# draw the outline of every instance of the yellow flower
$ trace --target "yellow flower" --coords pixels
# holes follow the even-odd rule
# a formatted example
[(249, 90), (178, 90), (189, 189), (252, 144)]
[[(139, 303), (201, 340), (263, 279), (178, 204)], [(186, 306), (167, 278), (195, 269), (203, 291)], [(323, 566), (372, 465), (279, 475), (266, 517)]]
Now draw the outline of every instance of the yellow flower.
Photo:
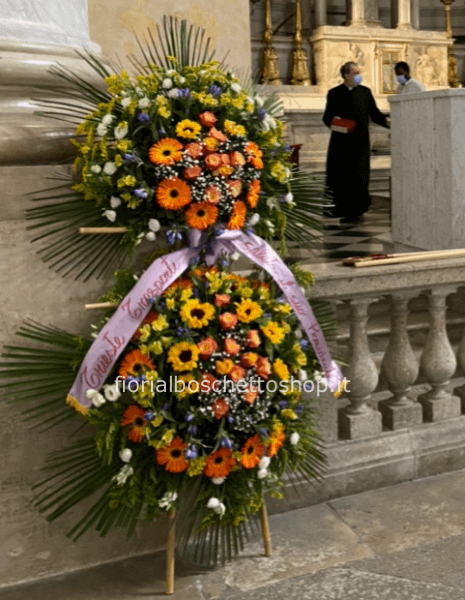
[(151, 426), (154, 428), (158, 427), (162, 424), (163, 420), (163, 419), (162, 415), (157, 415), (151, 423)]
[(234, 364), (231, 359), (225, 359), (222, 361), (217, 361), (216, 364), (216, 372), (220, 375), (226, 375), (230, 373), (234, 365)]
[(149, 444), (157, 449), (159, 449), (170, 444), (174, 437), (175, 431), (174, 429), (167, 429), (161, 438), (157, 440), (151, 440), (150, 439)]
[(270, 174), (281, 183), (285, 183), (290, 175), (290, 171), (285, 167), (283, 163), (279, 162), (275, 162), (272, 166), (270, 170)]
[(306, 365), (307, 363), (307, 357), (302, 351), (299, 344), (297, 343), (293, 346), (292, 350), (293, 354), (293, 358), (298, 367), (302, 367)]
[(285, 335), (291, 331), (290, 325), (287, 323), (283, 321), (281, 321), (280, 325)]
[[(227, 120), (225, 120), (224, 125), (225, 130), (232, 135), (233, 135), (240, 137), (244, 137), (246, 132), (245, 129), (242, 125), (239, 125), (233, 121)], [(234, 106), (236, 101), (232, 101), (232, 103)]]
[(249, 299), (243, 299), (237, 306), (236, 313), (239, 320), (244, 323), (248, 323), (257, 319), (263, 314), (261, 307), (255, 302)]
[(190, 460), (189, 461), (189, 466), (187, 470), (187, 475), (193, 477), (191, 476), (196, 476), (201, 475), (205, 467), (206, 463), (206, 457), (202, 457)]
[(289, 304), (285, 303), (286, 304), (279, 304), (279, 305), (275, 307), (275, 311), (281, 314), (282, 315), (286, 315), (290, 313), (292, 309)]
[(129, 193), (126, 192), (121, 194), (121, 199), (125, 201), (125, 202), (129, 202), (131, 200), (131, 196), (132, 197), (130, 193)]
[(158, 379), (158, 373), (154, 370), (150, 370), (145, 375), (145, 382), (138, 387), (137, 392), (134, 393), (133, 396), (138, 402), (142, 406), (146, 408), (150, 406), (150, 402), (154, 395), (156, 390), (156, 382)]
[(274, 321), (269, 321), (265, 326), (261, 326), (261, 329), (266, 337), (274, 344), (277, 345), (281, 343), (285, 336), (284, 330)]
[(288, 368), (284, 362), (280, 359), (278, 357), (273, 364), (273, 369), (274, 371), (282, 380), (287, 381), (289, 380), (289, 372)]
[(131, 141), (127, 139), (122, 139), (124, 140), (118, 140), (115, 144), (115, 148), (120, 151), (122, 152), (126, 152), (132, 147), (132, 143)]
[(116, 155), (114, 158), (115, 165), (116, 167), (120, 167), (123, 163), (123, 159), (121, 155)]
[(137, 181), (135, 177), (131, 175), (127, 175), (127, 176), (120, 178), (117, 183), (118, 188), (120, 188), (126, 186), (131, 187), (135, 186), (135, 185)]
[(156, 331), (162, 331), (165, 329), (169, 327), (169, 325), (164, 315), (159, 315), (157, 319), (153, 321), (151, 325), (153, 330)]
[(175, 308), (176, 304), (175, 300), (172, 298), (168, 298), (166, 301), (166, 306), (169, 310), (173, 310)]
[(181, 302), (185, 302), (191, 297), (193, 293), (191, 288), (187, 288), (183, 290), (182, 291), (180, 297)]
[(246, 286), (240, 286), (238, 289), (238, 291), (239, 295), (243, 298), (249, 298), (252, 296), (253, 292), (253, 291), (250, 287)]
[(167, 337), (163, 336), (162, 338), (161, 336), (161, 341), (163, 345), (165, 348), (169, 347), (171, 343), (173, 338), (171, 337)]
[(188, 139), (196, 139), (201, 131), (201, 126), (199, 123), (186, 119), (177, 124), (176, 129), (176, 135), (183, 138)]
[[(184, 389), (181, 391), (176, 393), (179, 401), (188, 395), (196, 393), (196, 385), (191, 386), (190, 390), (188, 386), (191, 381), (196, 381), (196, 378), (190, 373), (186, 373), (178, 376), (178, 381), (182, 381), (185, 385)], [(183, 386), (179, 386), (179, 388), (181, 387)]]
[(158, 109), (158, 114), (163, 118), (167, 119), (171, 117), (171, 111), (164, 107), (162, 107)]
[(129, 209), (136, 209), (141, 203), (143, 201), (136, 198), (131, 198), (128, 202), (127, 204)]
[(295, 420), (297, 419), (297, 415), (296, 414), (292, 409), (288, 408), (285, 409), (281, 411), (281, 415), (286, 418), (293, 420)]
[(150, 352), (151, 352), (156, 355), (159, 355), (163, 353), (163, 346), (161, 342), (162, 341), (154, 341), (156, 342), (152, 342), (149, 347)]
[(209, 303), (202, 303), (197, 299), (193, 299), (187, 301), (182, 307), (180, 311), (180, 318), (191, 328), (200, 328), (206, 326), (215, 314), (215, 308)]
[(199, 351), (196, 345), (186, 341), (182, 341), (172, 346), (169, 350), (167, 360), (171, 363), (174, 370), (179, 371), (190, 371), (197, 367)]
[(138, 329), (140, 336), (139, 338), (142, 343), (146, 342), (150, 336), (151, 332), (151, 327), (148, 323)]

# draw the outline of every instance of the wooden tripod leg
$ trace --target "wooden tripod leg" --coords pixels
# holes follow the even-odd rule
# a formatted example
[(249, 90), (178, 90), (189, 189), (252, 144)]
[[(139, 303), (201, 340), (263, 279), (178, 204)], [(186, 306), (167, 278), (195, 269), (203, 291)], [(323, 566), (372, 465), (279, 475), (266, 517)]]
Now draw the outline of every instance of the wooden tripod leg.
[(268, 519), (267, 511), (265, 501), (263, 503), (260, 513), (262, 529), (262, 535), (264, 544), (265, 556), (271, 556), (272, 552), (271, 538)]
[(175, 510), (169, 512), (169, 526), (167, 542), (166, 566), (165, 594), (174, 594), (174, 584), (175, 562), (174, 552), (175, 550)]

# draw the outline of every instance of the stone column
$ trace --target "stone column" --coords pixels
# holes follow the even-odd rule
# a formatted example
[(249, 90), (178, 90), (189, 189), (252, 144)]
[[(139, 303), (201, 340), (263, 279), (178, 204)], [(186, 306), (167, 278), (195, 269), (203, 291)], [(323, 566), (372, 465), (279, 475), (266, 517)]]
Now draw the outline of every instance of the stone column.
[(395, 29), (397, 27), (398, 19), (398, 0), (391, 0), (390, 5), (390, 20), (391, 28)]
[(350, 0), (350, 11), (347, 16), (349, 22), (348, 24), (353, 27), (366, 27), (365, 6), (364, 0)]
[(380, 402), (378, 406), (383, 418), (383, 424), (393, 430), (409, 427), (422, 422), (422, 406), (417, 402), (412, 401), (407, 395), (418, 376), (419, 366), (412, 350), (407, 330), (408, 310), (408, 303), (410, 299), (416, 296), (416, 292), (406, 291), (400, 291), (392, 295), (391, 316), (391, 329), (388, 347), (381, 365), (381, 374), (393, 395), (385, 401)]
[(315, 10), (314, 27), (317, 28), (323, 26), (327, 24), (327, 0), (315, 0), (315, 4), (314, 8)]
[(424, 420), (434, 422), (457, 417), (461, 415), (461, 405), (460, 398), (451, 394), (446, 388), (456, 368), (457, 362), (447, 335), (446, 326), (446, 297), (457, 290), (448, 286), (443, 288), (435, 288), (429, 292), (430, 302), (430, 319), (431, 325), (427, 340), (421, 356), (420, 365), (421, 371), (426, 377), (432, 389), (417, 399), (423, 406)]
[(411, 20), (411, 15), (410, 0), (397, 0), (397, 24), (396, 28), (401, 29), (412, 29)]
[(343, 439), (357, 439), (378, 436), (382, 430), (382, 415), (368, 404), (371, 394), (376, 388), (378, 381), (378, 372), (369, 350), (367, 334), (368, 308), (373, 298), (361, 298), (350, 299), (350, 338), (348, 355), (350, 363), (344, 374), (349, 381), (348, 385), (350, 405), (339, 410), (338, 419), (339, 436)]
[(420, 28), (420, 0), (411, 0), (411, 23), (413, 28), (419, 30)]

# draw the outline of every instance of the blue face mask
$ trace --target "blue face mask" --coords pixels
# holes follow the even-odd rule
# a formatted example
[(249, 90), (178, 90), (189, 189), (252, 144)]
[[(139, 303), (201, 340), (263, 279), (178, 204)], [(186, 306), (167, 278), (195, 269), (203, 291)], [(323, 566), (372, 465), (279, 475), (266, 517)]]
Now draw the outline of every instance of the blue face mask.
[(355, 85), (360, 85), (362, 81), (362, 76), (359, 74), (358, 74), (354, 76), (353, 81)]
[(407, 82), (407, 78), (403, 75), (399, 75), (398, 77), (397, 75), (397, 81), (400, 83), (398, 84), (405, 85)]

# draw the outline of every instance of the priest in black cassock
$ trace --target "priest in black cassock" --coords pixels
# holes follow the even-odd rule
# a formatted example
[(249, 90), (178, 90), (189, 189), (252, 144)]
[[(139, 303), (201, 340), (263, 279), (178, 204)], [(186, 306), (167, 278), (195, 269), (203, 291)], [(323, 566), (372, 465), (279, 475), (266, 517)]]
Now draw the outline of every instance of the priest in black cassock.
[[(370, 169), (369, 119), (381, 126), (389, 128), (389, 119), (382, 114), (377, 107), (371, 91), (368, 87), (360, 85), (362, 78), (356, 63), (348, 62), (341, 67), (342, 84), (329, 90), (326, 101), (326, 106), (323, 118), (325, 125), (332, 129), (327, 157), (326, 174), (326, 185), (335, 205), (330, 216), (341, 217), (341, 223), (358, 223), (371, 204), (371, 200), (368, 192)], [(349, 128), (341, 127), (341, 121), (334, 122), (335, 116), (347, 121)]]

